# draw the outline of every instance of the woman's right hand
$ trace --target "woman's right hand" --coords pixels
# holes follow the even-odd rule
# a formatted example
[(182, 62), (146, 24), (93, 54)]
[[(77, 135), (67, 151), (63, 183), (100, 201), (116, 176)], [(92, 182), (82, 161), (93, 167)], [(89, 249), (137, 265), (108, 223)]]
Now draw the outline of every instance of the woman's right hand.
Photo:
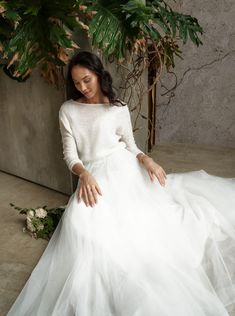
[(93, 176), (86, 170), (83, 170), (79, 177), (80, 185), (78, 192), (78, 195), (79, 199), (83, 199), (83, 200), (87, 207), (88, 206), (90, 205), (92, 208), (98, 201), (97, 197), (99, 193), (101, 195), (102, 195), (101, 190), (98, 184)]

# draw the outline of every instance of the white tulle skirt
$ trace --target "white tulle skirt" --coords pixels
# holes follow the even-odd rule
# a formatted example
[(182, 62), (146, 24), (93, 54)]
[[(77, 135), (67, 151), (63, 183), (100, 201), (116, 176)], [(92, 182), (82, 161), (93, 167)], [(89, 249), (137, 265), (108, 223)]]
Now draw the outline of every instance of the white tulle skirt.
[(97, 180), (103, 195), (98, 197), (98, 202), (93, 208), (78, 200), (77, 195), (79, 180), (76, 191), (72, 194), (62, 217), (44, 252), (20, 294), (6, 316), (168, 316), (229, 316), (229, 311), (235, 304), (235, 178), (223, 178), (210, 175), (203, 170), (183, 173), (168, 173), (165, 187), (161, 186), (157, 179), (151, 183), (148, 173), (132, 153), (125, 149), (121, 149), (95, 161), (85, 163), (86, 167)]

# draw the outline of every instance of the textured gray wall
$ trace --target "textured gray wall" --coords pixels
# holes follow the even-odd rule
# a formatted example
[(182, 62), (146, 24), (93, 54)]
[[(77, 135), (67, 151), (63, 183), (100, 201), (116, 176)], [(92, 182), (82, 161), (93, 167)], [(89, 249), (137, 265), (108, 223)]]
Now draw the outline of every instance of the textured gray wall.
[[(25, 83), (19, 83), (9, 78), (1, 71), (0, 74), (0, 170), (23, 178), (58, 191), (70, 194), (76, 189), (78, 177), (71, 173), (68, 169), (63, 159), (61, 137), (59, 129), (58, 114), (59, 109), (64, 100), (64, 91), (60, 91), (44, 81), (40, 76), (38, 70), (34, 70), (32, 75)], [(136, 141), (142, 150), (144, 150), (144, 143), (147, 135), (146, 122), (141, 119), (138, 125), (144, 126), (135, 135)], [(122, 79), (117, 74), (117, 70), (114, 64), (106, 65), (114, 79), (114, 83), (117, 89)], [(87, 40), (82, 33), (79, 32), (73, 36), (80, 39), (80, 47), (85, 50), (89, 50), (90, 46)], [(144, 104), (143, 114), (147, 112), (147, 104)], [(133, 118), (135, 117), (135, 113), (133, 113)], [(147, 80), (144, 76), (143, 80)]]
[[(219, 145), (235, 147), (235, 18), (235, 2), (232, 0), (221, 1), (216, 0), (206, 1), (187, 1), (179, 1), (173, 6), (180, 12), (197, 17), (205, 32), (202, 38), (203, 45), (198, 48), (190, 42), (180, 47), (183, 52), (184, 60), (177, 58), (174, 70), (178, 79), (178, 85), (176, 89), (164, 96), (160, 95), (166, 91), (162, 85), (158, 85), (157, 129), (156, 132), (156, 144), (177, 142), (182, 143)], [(162, 83), (170, 89), (174, 84), (173, 76), (164, 75)]]
[(0, 152), (0, 170), (4, 171), (45, 186), (65, 193), (71, 193), (72, 183), (71, 176), (66, 167), (62, 158), (61, 138), (59, 129), (58, 114), (59, 108), (63, 101), (63, 93), (45, 82), (40, 76), (36, 69), (32, 76), (24, 83), (19, 83), (7, 77), (4, 73), (0, 72)]

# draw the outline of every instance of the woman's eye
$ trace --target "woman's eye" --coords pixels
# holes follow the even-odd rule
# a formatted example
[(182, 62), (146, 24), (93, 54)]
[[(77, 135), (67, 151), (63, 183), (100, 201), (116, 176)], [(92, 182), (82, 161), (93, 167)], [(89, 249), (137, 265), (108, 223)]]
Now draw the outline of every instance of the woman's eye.
[[(85, 80), (84, 79), (84, 83), (89, 83), (90, 82), (90, 78)], [(74, 82), (75, 85), (78, 86), (81, 84), (78, 82)]]

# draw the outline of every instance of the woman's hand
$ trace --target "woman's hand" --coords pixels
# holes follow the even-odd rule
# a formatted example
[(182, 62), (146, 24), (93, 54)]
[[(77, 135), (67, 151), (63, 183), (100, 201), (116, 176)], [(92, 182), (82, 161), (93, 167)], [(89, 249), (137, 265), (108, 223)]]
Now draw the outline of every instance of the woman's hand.
[(93, 176), (86, 170), (82, 172), (79, 177), (80, 179), (80, 186), (78, 191), (78, 195), (79, 199), (83, 199), (86, 206), (89, 206), (89, 204), (92, 208), (98, 201), (97, 197), (99, 193), (101, 195), (102, 195), (101, 190), (98, 184)]
[(165, 180), (167, 177), (166, 173), (162, 167), (158, 164), (150, 157), (146, 155), (142, 157), (141, 156), (141, 161), (147, 171), (148, 171), (151, 181), (154, 181), (154, 176), (156, 176), (158, 178), (159, 182), (162, 186), (165, 186)]

